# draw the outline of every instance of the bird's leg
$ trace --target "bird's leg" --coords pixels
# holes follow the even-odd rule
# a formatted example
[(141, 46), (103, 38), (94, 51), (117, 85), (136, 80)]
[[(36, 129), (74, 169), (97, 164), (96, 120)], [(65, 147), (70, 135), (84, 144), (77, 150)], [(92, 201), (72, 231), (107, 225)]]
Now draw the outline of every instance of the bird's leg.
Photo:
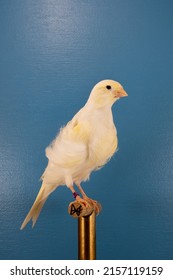
[(85, 200), (83, 194), (85, 194), (83, 190), (82, 191), (81, 193), (83, 198), (81, 198), (79, 194), (75, 191), (74, 187), (72, 185), (70, 186), (69, 187), (72, 192), (74, 198), (78, 201), (85, 202)]
[(83, 198), (85, 199), (89, 198), (88, 197), (85, 193), (83, 189), (80, 184), (76, 184), (79, 190), (82, 195)]
[(70, 215), (71, 215), (76, 217), (89, 215), (93, 210), (94, 209), (93, 205), (92, 205), (83, 198), (80, 197), (80, 196), (75, 190), (73, 186), (74, 185), (69, 185), (71, 186), (68, 186), (72, 192), (74, 199), (75, 197), (76, 202), (72, 202), (69, 207), (70, 207), (70, 213), (69, 211)]
[(73, 186), (74, 185), (67, 186), (70, 188), (70, 189), (72, 193), (74, 198), (77, 200), (77, 197), (80, 198), (80, 196), (75, 190)]
[(90, 203), (94, 208), (97, 214), (98, 213), (101, 211), (101, 207), (100, 203), (97, 202), (97, 201), (90, 198), (86, 195), (83, 189), (79, 183), (77, 184), (76, 184), (82, 195), (83, 199)]

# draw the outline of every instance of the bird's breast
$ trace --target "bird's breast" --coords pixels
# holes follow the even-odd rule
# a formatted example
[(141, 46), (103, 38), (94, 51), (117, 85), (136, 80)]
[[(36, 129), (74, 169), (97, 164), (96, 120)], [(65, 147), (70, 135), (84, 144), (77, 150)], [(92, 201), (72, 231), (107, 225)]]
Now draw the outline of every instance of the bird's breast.
[(103, 128), (100, 130), (98, 129), (96, 133), (95, 131), (95, 137), (93, 137), (93, 140), (90, 145), (89, 150), (89, 154), (90, 160), (96, 168), (99, 166), (103, 165), (112, 157), (116, 150), (118, 145), (118, 140), (117, 136), (116, 129), (113, 125), (111, 128)]

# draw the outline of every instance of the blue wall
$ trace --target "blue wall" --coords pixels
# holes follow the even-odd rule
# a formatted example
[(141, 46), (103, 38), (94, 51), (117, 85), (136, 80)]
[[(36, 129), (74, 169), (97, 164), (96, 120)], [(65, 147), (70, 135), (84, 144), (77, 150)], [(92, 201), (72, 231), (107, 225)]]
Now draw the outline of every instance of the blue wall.
[(173, 150), (172, 146), (173, 136), (173, 88), (171, 63), (173, 35), (172, 29), (173, 19), (172, 15), (173, 7), (173, 0), (111, 0), (80, 1), (74, 0), (15, 0), (17, 1), (1, 0), (0, 5), (0, 226), (0, 259), (77, 259), (77, 221), (71, 218), (67, 212), (68, 205), (72, 198), (70, 191), (64, 187), (60, 187), (48, 200), (33, 231), (29, 225), (23, 232), (18, 229), (35, 198), (40, 186), (39, 178), (47, 163), (44, 153), (45, 148), (55, 136), (60, 127), (65, 124), (84, 104), (93, 85), (101, 79), (109, 78), (117, 80), (123, 84), (129, 95), (115, 104), (113, 111), (119, 138), (119, 150), (112, 160), (103, 169), (91, 175), (91, 180), (83, 185), (88, 195), (102, 202), (103, 210), (97, 219), (97, 259), (173, 259)]

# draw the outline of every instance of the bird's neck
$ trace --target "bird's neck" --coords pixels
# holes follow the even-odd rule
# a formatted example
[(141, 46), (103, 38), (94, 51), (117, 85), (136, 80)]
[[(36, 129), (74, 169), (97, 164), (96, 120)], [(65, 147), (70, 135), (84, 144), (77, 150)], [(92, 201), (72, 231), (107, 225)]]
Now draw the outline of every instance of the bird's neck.
[(108, 103), (109, 104), (106, 104), (101, 99), (100, 102), (97, 102), (99, 101), (92, 98), (89, 98), (85, 105), (85, 106), (87, 109), (96, 110), (111, 111), (112, 104)]
[(113, 121), (113, 117), (111, 107), (113, 107), (109, 105), (105, 106), (107, 105), (100, 107), (96, 106), (91, 102), (87, 102), (83, 108), (87, 115), (88, 118), (88, 112), (91, 118), (91, 120), (93, 119), (97, 119), (101, 122), (104, 120), (102, 119), (109, 121), (111, 124)]

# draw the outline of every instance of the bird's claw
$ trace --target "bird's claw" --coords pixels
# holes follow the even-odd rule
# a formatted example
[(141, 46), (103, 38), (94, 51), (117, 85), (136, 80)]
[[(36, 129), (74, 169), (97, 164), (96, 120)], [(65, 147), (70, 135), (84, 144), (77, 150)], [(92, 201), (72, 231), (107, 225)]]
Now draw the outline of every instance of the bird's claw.
[(79, 194), (76, 198), (76, 201), (80, 202), (81, 204), (82, 202), (82, 206), (83, 204), (85, 208), (90, 208), (91, 203), (85, 199), (80, 197)]
[(101, 204), (97, 201), (92, 199), (87, 196), (84, 196), (83, 200), (88, 202), (93, 208), (93, 211), (94, 209), (97, 215), (101, 212), (102, 208)]

